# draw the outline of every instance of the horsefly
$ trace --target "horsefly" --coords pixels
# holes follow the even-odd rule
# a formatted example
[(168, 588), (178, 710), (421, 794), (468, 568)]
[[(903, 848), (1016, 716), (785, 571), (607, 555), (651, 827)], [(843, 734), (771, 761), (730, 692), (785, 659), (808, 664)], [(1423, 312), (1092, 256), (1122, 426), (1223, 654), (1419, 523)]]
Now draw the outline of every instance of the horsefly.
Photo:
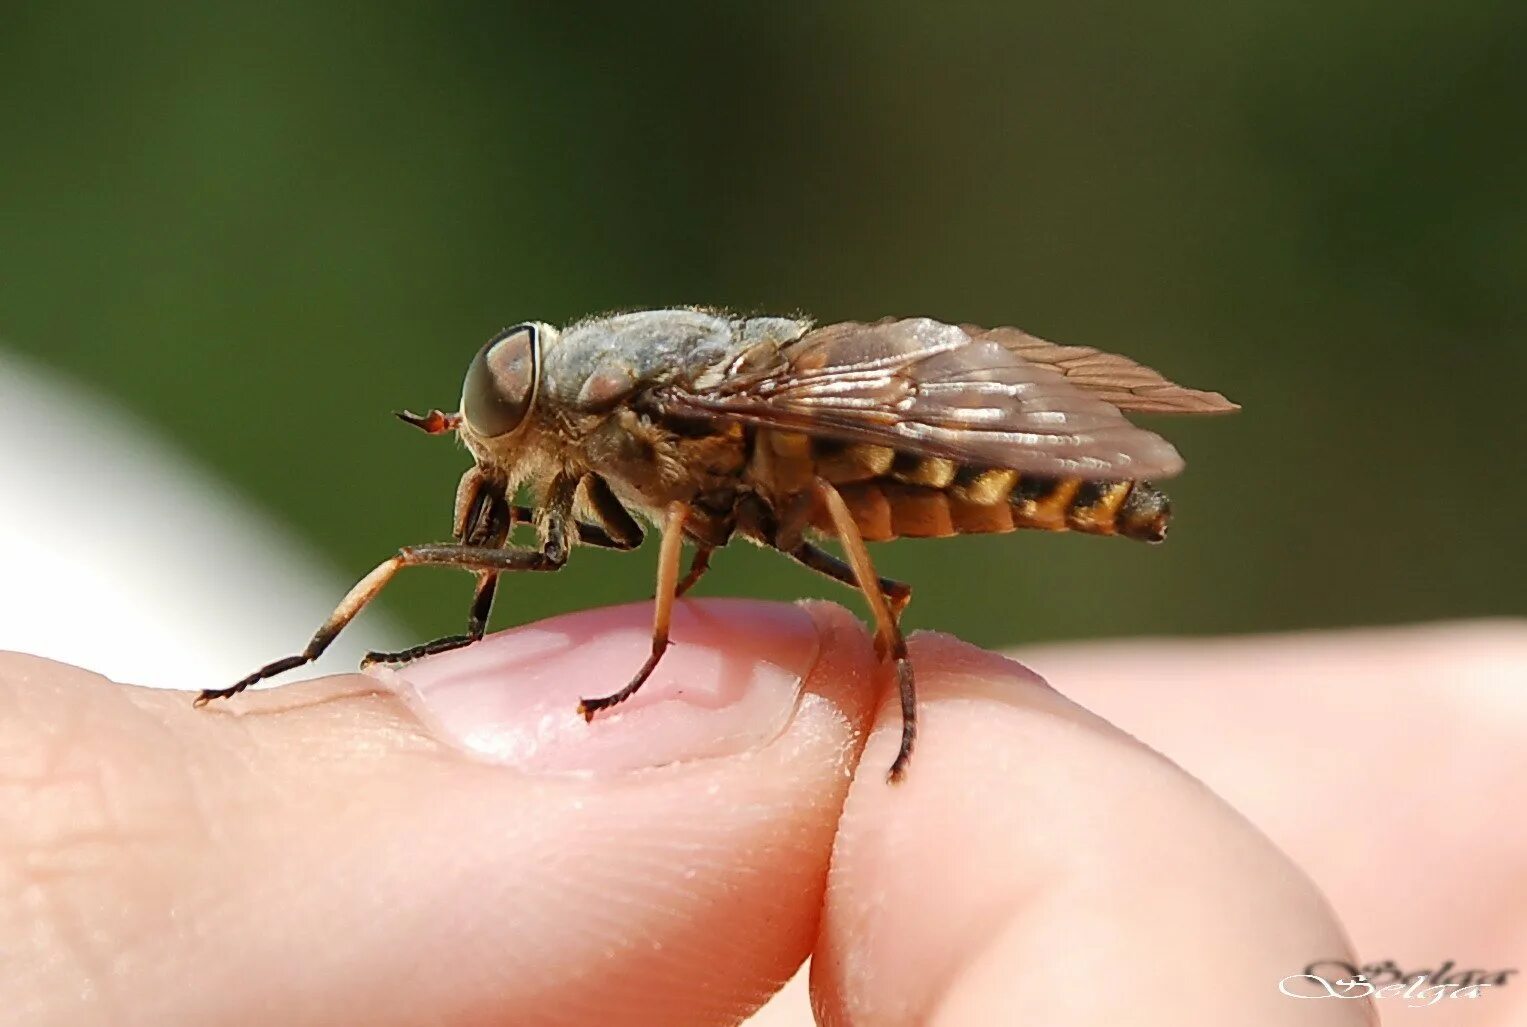
[[(271, 663), (228, 688), (204, 690), (195, 704), (236, 694), (258, 681), (311, 662), (404, 566), (450, 565), (478, 576), (466, 631), (397, 652), (368, 654), (366, 662), (400, 663), (467, 645), (483, 637), (499, 576), (510, 571), (557, 571), (578, 543), (627, 551), (643, 540), (638, 515), (662, 530), (651, 655), (623, 688), (579, 703), (585, 719), (624, 701), (640, 689), (667, 649), (672, 604), (706, 573), (713, 550), (739, 537), (779, 551), (807, 567), (862, 591), (873, 613), (878, 654), (895, 666), (903, 733), (889, 777), (903, 775), (917, 734), (914, 678), (898, 619), (912, 595), (909, 585), (877, 576), (865, 542), (1034, 528), (1162, 541), (1171, 512), (1167, 497), (1148, 480), (1177, 474), (1184, 463), (1168, 441), (1127, 421), (1122, 412), (1217, 413), (1238, 409), (1220, 394), (1183, 388), (1127, 358), (1089, 348), (1056, 345), (1012, 328), (984, 329), (921, 318), (816, 326), (807, 318), (734, 316), (704, 309), (671, 309), (590, 318), (560, 330), (540, 321), (520, 324), (494, 335), (477, 353), (466, 374), (459, 412), (397, 415), (432, 435), (456, 433), (474, 458), (456, 490), (453, 542), (404, 547), (357, 583), (301, 653)], [(533, 522), (540, 542), (534, 549), (507, 544), (514, 526)], [(848, 558), (841, 562), (812, 539), (835, 536)], [(688, 570), (680, 574), (683, 541), (695, 547)], [(532, 505), (514, 505), (522, 485)]]

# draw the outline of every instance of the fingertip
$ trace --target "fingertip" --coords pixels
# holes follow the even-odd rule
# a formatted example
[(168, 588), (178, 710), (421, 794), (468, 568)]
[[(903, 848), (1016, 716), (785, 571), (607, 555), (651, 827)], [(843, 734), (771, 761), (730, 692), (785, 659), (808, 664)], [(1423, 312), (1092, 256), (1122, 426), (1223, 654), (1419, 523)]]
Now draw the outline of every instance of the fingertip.
[[(1024, 1019), (1051, 1024), (1214, 1022), (1214, 1007), (1169, 990), (1153, 1008), (1150, 974), (1216, 960), (1234, 1002), (1215, 992), (1227, 1011), (1280, 1013), (1277, 980), (1316, 957), (1348, 949), (1323, 899), (1303, 875), (1241, 817), (1169, 761), (1075, 704), (1022, 665), (941, 635), (919, 635), (910, 642), (919, 695), (919, 744), (902, 783), (889, 788), (879, 775), (858, 775), (845, 804), (830, 874), (822, 933), (813, 962), (813, 991), (829, 1022), (882, 1024), (1004, 1022), (1022, 1008)], [(888, 702), (881, 710), (863, 756), (873, 766), (895, 752), (899, 718)], [(1086, 967), (1125, 968), (1094, 981)]]
[[(651, 604), (583, 610), (494, 635), (472, 645), (419, 660), (397, 668), (376, 667), (368, 673), (398, 694), (441, 741), (479, 760), (536, 772), (615, 772), (751, 751), (780, 735), (796, 711), (805, 679), (820, 657), (821, 634), (809, 613), (791, 605), (741, 600), (682, 601), (673, 610), (665, 647), (654, 665)], [(645, 664), (651, 671), (628, 696), (626, 685)]]
[[(161, 1019), (232, 1019), (259, 1007), (273, 1023), (729, 1024), (758, 1006), (800, 965), (815, 938), (835, 825), (874, 702), (876, 667), (865, 632), (845, 611), (825, 604), (771, 608), (706, 601), (694, 604), (687, 659), (646, 711), (603, 726), (628, 735), (627, 753), (672, 742), (659, 719), (669, 713), (723, 729), (729, 704), (799, 656), (762, 643), (810, 633), (812, 654), (777, 729), (717, 751), (673, 750), (645, 760), (584, 761), (588, 773), (478, 757), (423, 723), (374, 677), (350, 675), (248, 693), (229, 705), (195, 712), (184, 695), (146, 694), (131, 701), (141, 715), (130, 754), (152, 743), (157, 758), (114, 792), (124, 846), (139, 836), (174, 840), (151, 860), (104, 861), (120, 889), (176, 900), (129, 904), (133, 912), (100, 925), (102, 944), (120, 945), (136, 985), (161, 997)], [(645, 656), (651, 609), (602, 612), (599, 632), (561, 631), (585, 663), (564, 663), (564, 677), (603, 667), (605, 681), (623, 678)], [(534, 681), (499, 673), (496, 686), (577, 693), (578, 680)], [(166, 777), (191, 798), (173, 808), (139, 799)], [(78, 746), (117, 780), (118, 751), (86, 738)], [(512, 636), (483, 650), (501, 671), (517, 661)], [(99, 983), (82, 979), (53, 989), (57, 1004)], [(760, 614), (773, 620), (757, 637), (744, 637)], [(518, 640), (533, 647), (546, 642), (545, 630)], [(204, 959), (209, 942), (221, 957)]]

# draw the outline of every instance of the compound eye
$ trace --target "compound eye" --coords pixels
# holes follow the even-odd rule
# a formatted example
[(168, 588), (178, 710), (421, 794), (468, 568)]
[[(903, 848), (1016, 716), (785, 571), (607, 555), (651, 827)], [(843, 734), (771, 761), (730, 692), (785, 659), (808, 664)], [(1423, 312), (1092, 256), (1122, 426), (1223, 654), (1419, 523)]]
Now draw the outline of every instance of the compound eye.
[(535, 326), (527, 324), (510, 329), (491, 340), (478, 352), (467, 373), (464, 384), (461, 411), (469, 427), (479, 435), (490, 438), (509, 434), (521, 425), (532, 403), (538, 375), (539, 345)]

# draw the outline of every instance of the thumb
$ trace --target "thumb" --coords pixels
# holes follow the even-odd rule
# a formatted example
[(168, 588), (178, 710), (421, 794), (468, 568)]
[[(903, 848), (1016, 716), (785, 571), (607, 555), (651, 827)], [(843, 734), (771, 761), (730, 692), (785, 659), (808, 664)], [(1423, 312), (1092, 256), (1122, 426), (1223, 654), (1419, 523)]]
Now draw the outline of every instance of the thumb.
[(86, 672), (30, 657), (0, 656), (0, 793), (0, 921), (0, 937), (26, 940), (6, 1004), (39, 1023), (716, 1024), (735, 1022), (762, 1003), (802, 962), (814, 939), (834, 829), (874, 696), (875, 661), (859, 624), (836, 607), (717, 601), (681, 604), (672, 630), (676, 644), (631, 703), (585, 725), (575, 701), (618, 689), (647, 654), (648, 606), (586, 612), (495, 636), (471, 648), (410, 665), (382, 682), (351, 674), (248, 695), (196, 712), (183, 694), (114, 686)]

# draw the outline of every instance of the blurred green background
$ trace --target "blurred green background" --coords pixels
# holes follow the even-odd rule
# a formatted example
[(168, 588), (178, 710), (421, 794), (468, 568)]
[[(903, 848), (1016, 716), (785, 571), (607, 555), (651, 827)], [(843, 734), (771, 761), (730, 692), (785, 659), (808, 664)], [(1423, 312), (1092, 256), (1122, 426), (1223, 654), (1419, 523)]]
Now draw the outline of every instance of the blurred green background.
[[(0, 339), (122, 401), (262, 509), (322, 547), (347, 581), (401, 543), (445, 537), (462, 452), (393, 423), (388, 410), (453, 405), (467, 361), (490, 332), (527, 317), (560, 322), (603, 309), (697, 303), (843, 319), (906, 313), (1021, 327), (1053, 339), (1122, 350), (1187, 383), (1220, 389), (1246, 407), (1236, 418), (1152, 423), (1180, 444), (1190, 469), (1170, 487), (1178, 513), (1168, 545), (1034, 534), (878, 546), (881, 569), (918, 585), (909, 620), (989, 643), (1127, 633), (1227, 632), (1527, 611), (1523, 399), (1527, 394), (1527, 6), (1516, 0), (1348, 4), (1245, 1), (1067, 6), (986, 3), (745, 5), (687, 2), (605, 9), (491, 3), (4, 5), (0, 30)], [(581, 551), (563, 574), (514, 583), (495, 621), (650, 595), (653, 551), (636, 556)], [(721, 554), (703, 592), (784, 597), (846, 594), (780, 558), (740, 546)], [(470, 588), (466, 577), (430, 571), (400, 582), (384, 603), (421, 635), (457, 629)], [(77, 501), (111, 509), (83, 468)]]

